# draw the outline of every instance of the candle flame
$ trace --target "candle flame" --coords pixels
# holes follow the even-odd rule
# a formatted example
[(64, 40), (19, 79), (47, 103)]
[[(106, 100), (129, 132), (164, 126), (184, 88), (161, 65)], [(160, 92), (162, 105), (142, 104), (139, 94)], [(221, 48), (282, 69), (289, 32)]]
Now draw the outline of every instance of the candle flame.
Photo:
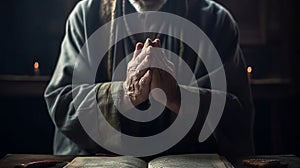
[(34, 62), (34, 65), (33, 66), (35, 70), (39, 69), (39, 62)]
[(252, 73), (253, 70), (251, 66), (249, 66), (248, 65), (247, 70), (248, 73)]

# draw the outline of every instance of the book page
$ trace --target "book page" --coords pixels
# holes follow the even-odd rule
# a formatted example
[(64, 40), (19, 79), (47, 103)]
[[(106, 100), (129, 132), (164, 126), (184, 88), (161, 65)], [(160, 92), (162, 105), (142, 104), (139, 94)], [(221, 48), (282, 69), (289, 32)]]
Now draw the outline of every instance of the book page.
[(74, 158), (71, 162), (67, 164), (64, 168), (100, 168), (98, 167), (113, 168), (117, 167), (120, 168), (147, 168), (147, 163), (140, 159), (134, 157), (126, 156), (109, 157), (97, 156), (88, 157), (82, 156), (83, 157), (78, 157)]
[(149, 168), (181, 168), (185, 167), (192, 168), (226, 168), (225, 164), (223, 162), (217, 154), (185, 154), (181, 155), (172, 155), (159, 157), (149, 162)]

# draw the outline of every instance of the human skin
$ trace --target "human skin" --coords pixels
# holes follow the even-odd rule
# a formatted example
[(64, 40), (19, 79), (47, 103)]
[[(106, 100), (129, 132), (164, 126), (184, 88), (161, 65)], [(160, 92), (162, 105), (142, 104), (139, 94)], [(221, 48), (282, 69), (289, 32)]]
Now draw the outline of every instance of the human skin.
[[(123, 83), (124, 93), (123, 103), (125, 103), (125, 107), (129, 107), (130, 102), (135, 106), (139, 105), (149, 99), (149, 96), (151, 96), (157, 101), (163, 104), (165, 103), (163, 96), (157, 92), (151, 92), (151, 90), (158, 88), (162, 90), (166, 96), (167, 100), (165, 105), (174, 112), (177, 113), (179, 112), (180, 104), (180, 94), (178, 85), (176, 81), (172, 75), (174, 75), (174, 64), (166, 58), (161, 49), (156, 49), (161, 47), (159, 39), (152, 40), (148, 38), (144, 44), (139, 42), (136, 45), (133, 57), (128, 64), (127, 69), (127, 76), (125, 82)], [(154, 67), (164, 67), (165, 70), (160, 69)]]
[(167, 0), (129, 0), (130, 2), (135, 8), (138, 12), (147, 11), (154, 11), (159, 10), (162, 6)]

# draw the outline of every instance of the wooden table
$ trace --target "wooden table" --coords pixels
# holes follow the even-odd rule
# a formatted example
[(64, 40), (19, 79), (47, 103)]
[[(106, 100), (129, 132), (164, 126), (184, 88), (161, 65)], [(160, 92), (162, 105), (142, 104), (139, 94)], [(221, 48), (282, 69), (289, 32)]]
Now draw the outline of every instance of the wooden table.
[[(47, 160), (65, 161), (69, 162), (74, 158), (77, 156), (63, 155), (43, 155), (23, 154), (8, 154), (0, 160), (0, 168), (14, 168), (17, 164), (26, 163), (34, 161)], [(264, 156), (250, 156), (244, 159), (254, 158), (260, 158), (275, 159), (279, 159), (281, 162), (288, 163), (288, 168), (300, 168), (300, 158), (294, 155), (266, 155)], [(244, 168), (246, 167), (242, 165), (242, 161), (243, 159), (240, 159), (241, 160), (237, 162), (236, 168)]]
[(17, 165), (19, 164), (31, 162), (35, 161), (48, 160), (65, 161), (71, 161), (76, 156), (62, 155), (41, 155), (23, 154), (8, 154), (0, 160), (0, 168), (13, 168)]

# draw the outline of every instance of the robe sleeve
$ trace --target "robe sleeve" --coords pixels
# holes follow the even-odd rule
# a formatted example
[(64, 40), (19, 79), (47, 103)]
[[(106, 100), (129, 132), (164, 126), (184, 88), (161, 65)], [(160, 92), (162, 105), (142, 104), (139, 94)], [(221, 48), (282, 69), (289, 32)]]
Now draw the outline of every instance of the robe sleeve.
[[(217, 88), (211, 90), (210, 81), (211, 79), (219, 77), (221, 66), (216, 67), (206, 74), (201, 74), (203, 71), (203, 65), (197, 65), (194, 70), (194, 74), (199, 74), (196, 79), (199, 87), (198, 89), (200, 93), (200, 108), (197, 122), (195, 128), (201, 128), (203, 121), (207, 114), (208, 109), (210, 105), (210, 99), (212, 94), (226, 97), (226, 101), (223, 114), (218, 125), (214, 131), (213, 136), (217, 142), (219, 153), (232, 158), (243, 155), (250, 155), (254, 154), (253, 130), (254, 118), (254, 109), (250, 86), (247, 75), (245, 61), (239, 42), (239, 29), (237, 24), (234, 19), (227, 10), (219, 6), (214, 2), (212, 1), (208, 3), (208, 7), (193, 11), (201, 14), (193, 16), (196, 18), (192, 21), (204, 30), (214, 45), (218, 52), (222, 61), (222, 65), (225, 72), (227, 86), (225, 90)], [(212, 65), (215, 62), (211, 62)]]
[[(98, 107), (102, 112), (106, 119), (118, 130), (119, 124), (118, 118), (116, 115), (117, 111), (112, 101), (111, 97), (113, 96), (118, 99), (121, 96), (120, 91), (122, 91), (122, 82), (114, 82), (114, 89), (112, 89), (112, 82), (91, 83), (87, 82), (82, 82), (78, 84), (72, 83), (76, 65), (76, 61), (81, 60), (80, 67), (89, 68), (90, 64), (85, 58), (80, 59), (81, 55), (80, 53), (82, 48), (89, 37), (90, 31), (90, 24), (87, 16), (90, 9), (94, 5), (94, 1), (82, 1), (77, 4), (67, 20), (65, 34), (61, 46), (60, 56), (51, 80), (46, 89), (44, 95), (50, 116), (56, 128), (60, 135), (55, 135), (57, 140), (61, 140), (61, 142), (53, 142), (58, 150), (65, 151), (70, 150), (69, 154), (72, 153), (77, 154), (78, 147), (84, 150), (88, 153), (95, 153), (100, 151), (101, 147), (91, 139), (82, 126), (79, 119), (79, 115), (87, 113), (95, 107)], [(111, 92), (111, 90), (115, 90), (115, 92)], [(68, 149), (73, 147), (75, 149)]]

